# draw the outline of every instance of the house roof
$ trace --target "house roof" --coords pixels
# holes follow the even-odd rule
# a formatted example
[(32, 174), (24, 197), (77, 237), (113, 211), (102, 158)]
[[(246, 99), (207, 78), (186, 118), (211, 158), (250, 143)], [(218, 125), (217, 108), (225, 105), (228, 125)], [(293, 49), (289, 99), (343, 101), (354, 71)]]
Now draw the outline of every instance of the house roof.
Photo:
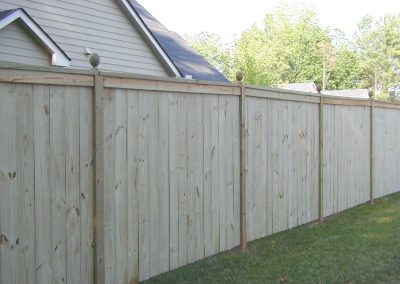
[(287, 90), (299, 91), (304, 92), (314, 93), (318, 93), (316, 86), (314, 82), (305, 82), (303, 83), (292, 83), (286, 84), (283, 88)]
[(361, 98), (369, 98), (369, 94), (368, 89), (350, 89), (346, 90), (327, 90), (323, 91), (324, 96), (325, 95), (336, 96), (346, 97)]
[(68, 56), (56, 43), (29, 15), (23, 8), (17, 8), (19, 9), (8, 10), (0, 12), (0, 30), (12, 23), (18, 21), (23, 24), (27, 31), (31, 33), (45, 48), (47, 48), (52, 55), (52, 65), (63, 66), (65, 67), (70, 65), (71, 60)]
[(190, 75), (193, 79), (224, 82), (229, 82), (229, 80), (224, 76), (202, 56), (195, 51), (176, 33), (169, 30), (163, 25), (142, 6), (136, 0), (128, 0), (132, 8), (133, 8), (156, 41), (177, 69), (183, 78)]

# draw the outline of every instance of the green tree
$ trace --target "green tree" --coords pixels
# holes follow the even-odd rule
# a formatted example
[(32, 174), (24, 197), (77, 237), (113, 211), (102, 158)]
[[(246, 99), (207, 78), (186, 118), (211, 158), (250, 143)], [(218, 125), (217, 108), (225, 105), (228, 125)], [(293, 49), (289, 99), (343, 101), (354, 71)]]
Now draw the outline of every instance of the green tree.
[(324, 63), (329, 64), (331, 58), (328, 55), (331, 43), (328, 31), (322, 29), (319, 24), (316, 12), (303, 6), (289, 6), (285, 4), (280, 4), (274, 12), (266, 15), (262, 29), (255, 26), (244, 32), (235, 44), (234, 57), (234, 65), (235, 69), (241, 69), (244, 73), (246, 83), (260, 85), (276, 85), (293, 82), (312, 81), (323, 82), (323, 75)]
[(400, 14), (398, 15), (388, 15), (376, 21), (370, 16), (365, 16), (358, 25), (358, 30), (355, 36), (355, 44), (364, 77), (364, 84), (370, 88), (374, 96), (380, 98), (393, 100), (398, 99), (399, 94), (400, 76)]
[(227, 77), (230, 78), (232, 77), (232, 59), (231, 52), (229, 46), (222, 44), (222, 40), (218, 35), (204, 32), (198, 34), (192, 35), (184, 35), (185, 40), (200, 54), (204, 57), (214, 66), (222, 73)]

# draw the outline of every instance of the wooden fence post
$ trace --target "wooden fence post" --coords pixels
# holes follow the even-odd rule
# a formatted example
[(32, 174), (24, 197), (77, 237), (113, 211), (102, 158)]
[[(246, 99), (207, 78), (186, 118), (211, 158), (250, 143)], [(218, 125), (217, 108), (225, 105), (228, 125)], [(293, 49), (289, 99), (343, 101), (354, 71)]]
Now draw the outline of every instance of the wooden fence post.
[(95, 164), (94, 183), (95, 207), (95, 220), (94, 224), (95, 238), (95, 283), (105, 283), (105, 273), (106, 269), (105, 264), (105, 251), (104, 236), (105, 232), (104, 221), (104, 149), (103, 133), (104, 129), (104, 107), (103, 103), (104, 99), (104, 87), (103, 76), (96, 74), (93, 97), (94, 133)]
[(370, 204), (374, 204), (374, 177), (373, 179), (374, 171), (374, 133), (373, 131), (374, 127), (373, 120), (373, 111), (374, 107), (373, 105), (373, 101), (371, 98), (370, 117)]
[(246, 107), (246, 92), (243, 83), (240, 83), (241, 92), (239, 104), (240, 131), (240, 246), (242, 251), (246, 250), (247, 244), (247, 234), (246, 211), (246, 202), (247, 164), (247, 146)]
[(320, 93), (320, 99), (319, 120), (319, 194), (318, 198), (319, 202), (319, 223), (323, 223), (324, 219), (323, 206), (324, 199), (323, 201), (323, 166), (324, 161), (323, 152), (323, 142), (324, 134), (323, 136), (324, 128), (324, 114), (323, 116), (324, 100), (323, 95), (324, 94)]

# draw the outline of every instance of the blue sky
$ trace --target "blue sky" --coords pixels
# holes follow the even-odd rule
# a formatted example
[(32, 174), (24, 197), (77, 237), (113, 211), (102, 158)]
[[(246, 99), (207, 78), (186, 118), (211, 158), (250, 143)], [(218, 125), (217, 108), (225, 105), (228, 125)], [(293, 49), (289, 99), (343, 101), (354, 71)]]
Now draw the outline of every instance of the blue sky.
[[(203, 0), (199, 1), (187, 0), (170, 0), (166, 1), (154, 0), (137, 0), (168, 28), (181, 34), (187, 33), (191, 34), (198, 33), (202, 31), (218, 34), (225, 40), (233, 38), (234, 34), (238, 35), (253, 24), (261, 22), (266, 13), (274, 9), (279, 0), (248, 0), (244, 1), (232, 0)], [(362, 1), (358, 0), (312, 0), (294, 1), (288, 0), (287, 3), (292, 4), (301, 2), (313, 8), (318, 12), (320, 19), (320, 23), (324, 26), (342, 29), (348, 37), (352, 36), (358, 23), (364, 15), (368, 14), (375, 17), (379, 17), (389, 13), (400, 13), (400, 0), (366, 0)]]

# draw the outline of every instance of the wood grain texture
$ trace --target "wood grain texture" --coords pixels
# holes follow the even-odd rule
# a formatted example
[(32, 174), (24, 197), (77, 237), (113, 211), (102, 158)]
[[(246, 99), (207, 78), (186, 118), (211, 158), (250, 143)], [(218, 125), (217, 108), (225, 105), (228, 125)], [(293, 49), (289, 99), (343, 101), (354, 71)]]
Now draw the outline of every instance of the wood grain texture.
[[(155, 79), (147, 91), (133, 84), (126, 88), (103, 87), (103, 76), (95, 76), (95, 87), (67, 84), (63, 86), (57, 78), (54, 84), (19, 82), (0, 82), (0, 228), (0, 283), (11, 283), (137, 282), (240, 245), (240, 209), (241, 131), (247, 141), (245, 162), (246, 178), (246, 237), (252, 240), (313, 221), (318, 218), (319, 116), (319, 97), (296, 100), (293, 92), (278, 98), (273, 90), (256, 89), (257, 93), (245, 97), (243, 131), (239, 114), (240, 96), (224, 93), (238, 90), (237, 86), (221, 89), (196, 83), (194, 90), (179, 82), (169, 82), (180, 91), (168, 89), (164, 92)], [(324, 217), (328, 216), (369, 201), (372, 180), (375, 198), (399, 191), (400, 150), (398, 146), (400, 111), (389, 103), (372, 106), (335, 103), (324, 105), (323, 136)], [(33, 79), (39, 75), (30, 70)], [(371, 134), (374, 142), (371, 156)], [(371, 159), (376, 166), (370, 168)]]
[(400, 168), (400, 162), (398, 158), (400, 155), (400, 151), (398, 146), (400, 137), (400, 127), (398, 122), (400, 118), (400, 111), (397, 109), (391, 109), (378, 107), (374, 107), (373, 116), (374, 149), (373, 154), (374, 165), (373, 170), (373, 176), (374, 198), (376, 198), (400, 191), (400, 178), (399, 174)]

